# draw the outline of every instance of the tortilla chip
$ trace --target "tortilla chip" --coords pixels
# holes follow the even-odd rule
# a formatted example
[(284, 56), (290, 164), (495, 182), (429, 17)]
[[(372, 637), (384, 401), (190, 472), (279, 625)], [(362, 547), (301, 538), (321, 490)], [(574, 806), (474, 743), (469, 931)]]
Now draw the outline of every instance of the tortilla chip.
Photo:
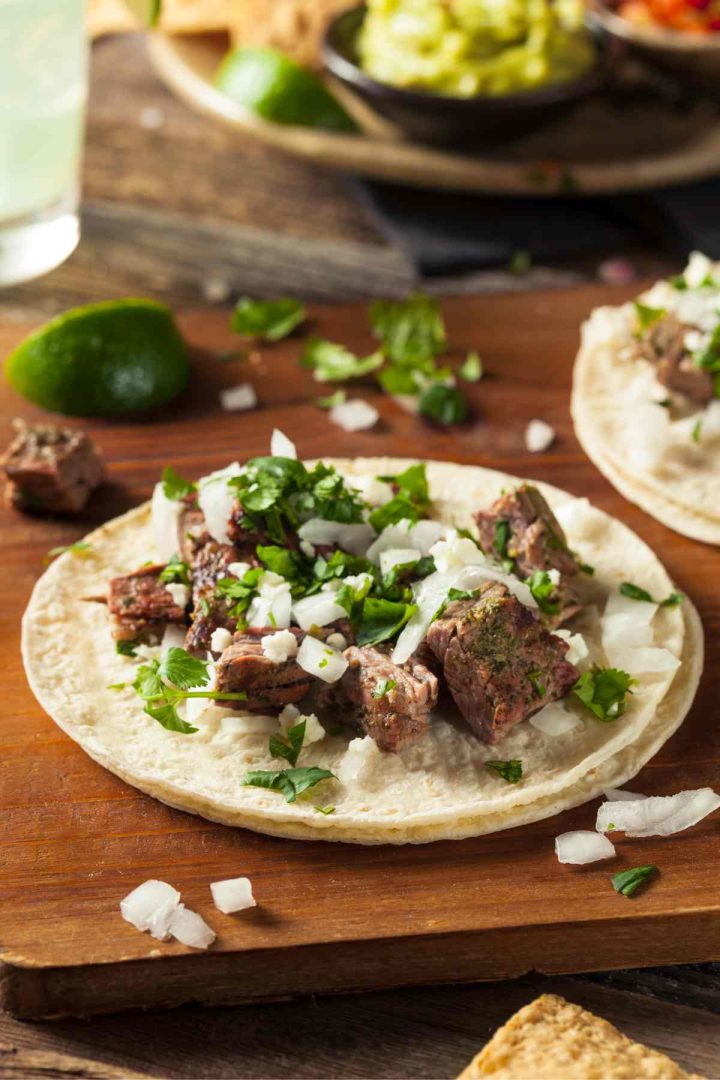
[[(164, 0), (162, 9), (161, 28), (169, 34), (186, 34), (214, 32), (227, 30), (231, 20), (231, 14), (237, 17), (237, 11), (244, 6), (242, 0)], [(268, 0), (261, 0), (264, 4)]]
[(606, 1021), (556, 995), (542, 995), (519, 1011), (506, 1023), (460, 1075), (457, 1080), (469, 1080), (489, 1076), (504, 1080), (587, 1080), (683, 1080), (703, 1080), (698, 1074), (689, 1074), (664, 1054), (632, 1041)]
[(87, 16), (87, 23), (89, 35), (93, 39), (108, 34), (130, 31), (140, 28), (137, 21), (121, 0), (89, 0)]
[(349, 7), (348, 0), (256, 0), (245, 0), (242, 4), (234, 4), (230, 22), (231, 37), (235, 46), (250, 45), (273, 47), (286, 53), (302, 65), (314, 68), (320, 67), (320, 49), (326, 26), (333, 16)]

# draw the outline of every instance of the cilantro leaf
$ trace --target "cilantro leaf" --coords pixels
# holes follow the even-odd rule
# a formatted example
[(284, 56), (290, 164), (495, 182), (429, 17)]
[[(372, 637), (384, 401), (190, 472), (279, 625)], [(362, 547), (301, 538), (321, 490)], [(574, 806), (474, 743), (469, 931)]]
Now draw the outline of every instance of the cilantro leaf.
[(697, 443), (701, 442), (703, 424), (701, 420), (697, 420), (692, 429), (691, 436), (692, 440)]
[(465, 360), (458, 370), (458, 374), (464, 381), (473, 383), (478, 381), (482, 378), (484, 373), (482, 361), (478, 352), (474, 350), (468, 353)]
[(374, 334), (381, 341), (385, 355), (395, 364), (412, 367), (434, 361), (446, 348), (446, 335), (444, 322), (438, 302), (429, 296), (418, 292), (411, 295), (403, 301), (376, 301), (370, 306), (369, 315)]
[(345, 346), (315, 337), (308, 340), (300, 360), (301, 366), (307, 369), (313, 370), (315, 379), (321, 382), (343, 381), (364, 376), (380, 368), (385, 361), (381, 352), (376, 352), (364, 358), (359, 358)]
[(195, 484), (184, 479), (170, 466), (166, 466), (163, 470), (161, 480), (164, 496), (170, 500), (177, 501), (195, 492), (197, 488)]
[(182, 648), (172, 647), (166, 652), (159, 665), (159, 675), (161, 679), (169, 681), (173, 686), (180, 690), (188, 690), (192, 688), (206, 686), (210, 680), (207, 668), (207, 662), (192, 656)]
[(665, 309), (654, 308), (646, 305), (641, 302), (636, 300), (634, 304), (640, 331), (644, 332), (648, 330), (667, 314)]
[(344, 403), (347, 399), (347, 393), (344, 389), (339, 389), (332, 394), (328, 396), (317, 398), (316, 403), (321, 409), (331, 409)]
[(509, 556), (508, 547), (511, 536), (511, 527), (510, 522), (504, 519), (498, 519), (495, 524), (493, 543), (492, 547), (499, 559), (503, 569), (507, 572), (513, 572), (515, 567), (515, 559)]
[(528, 672), (528, 680), (532, 686), (533, 692), (537, 698), (543, 698), (546, 692), (546, 688), (542, 681), (542, 672), (538, 670)]
[(264, 545), (258, 545), (256, 549), (257, 556), (266, 568), (284, 578), (289, 582), (302, 590), (308, 579), (308, 567), (301, 554), (278, 546)]
[(161, 572), (159, 576), (159, 581), (163, 583), (170, 583), (177, 582), (189, 586), (191, 582), (189, 565), (180, 558), (178, 554), (173, 554), (165, 567)]
[(150, 701), (145, 704), (144, 712), (166, 729), (183, 734), (192, 734), (198, 732), (197, 728), (181, 718), (174, 703), (170, 702), (163, 702), (157, 703)]
[(617, 873), (611, 877), (611, 882), (615, 891), (627, 897), (632, 897), (638, 889), (642, 887), (650, 878), (659, 872), (658, 867), (654, 865), (647, 865), (629, 869)]
[(523, 775), (523, 769), (522, 762), (517, 759), (511, 759), (506, 761), (500, 760), (493, 760), (485, 762), (486, 767), (494, 771), (505, 781), (512, 784), (519, 782)]
[(306, 721), (304, 717), (299, 723), (288, 729), (286, 738), (276, 735), (269, 736), (269, 751), (272, 757), (286, 759), (292, 766), (296, 765), (304, 740), (306, 728)]
[(273, 772), (269, 771), (253, 771), (246, 773), (243, 782), (243, 786), (253, 786), (281, 792), (288, 803), (294, 802), (298, 795), (326, 779), (336, 779), (336, 775), (328, 770), (315, 767), (307, 768), (292, 768)]
[(78, 554), (82, 555), (91, 551), (93, 546), (88, 542), (84, 541), (77, 541), (69, 545), (58, 546), (49, 550), (46, 557), (46, 562), (65, 553)]
[(313, 807), (315, 811), (326, 816), (333, 814), (336, 810), (336, 807), (332, 806), (321, 806), (317, 805)]
[(137, 640), (117, 640), (115, 644), (116, 653), (130, 657), (136, 657), (136, 650), (139, 643)]
[(571, 692), (601, 721), (614, 721), (624, 713), (627, 707), (626, 696), (636, 682), (628, 673), (612, 668), (601, 668), (596, 666), (584, 673), (572, 688)]
[(360, 646), (380, 643), (394, 638), (417, 610), (417, 605), (408, 603), (395, 602), (370, 596), (363, 601), (362, 614), (357, 631), (357, 641)]
[(377, 700), (380, 700), (387, 696), (391, 691), (397, 687), (397, 683), (396, 680), (390, 679), (379, 680), (376, 686), (372, 691), (372, 697)]
[(656, 601), (648, 591), (629, 582), (622, 582), (619, 588), (620, 593), (625, 596), (635, 600), (653, 603), (657, 603), (662, 607), (671, 607), (676, 606), (682, 603), (683, 597), (681, 593), (675, 592), (671, 593), (663, 601)]
[(423, 462), (412, 466), (400, 474), (380, 476), (378, 479), (391, 485), (399, 496), (413, 503), (417, 508), (419, 514), (425, 515), (431, 506), (426, 466)]
[(527, 584), (541, 611), (550, 615), (556, 615), (560, 609), (560, 601), (552, 598), (556, 595), (557, 586), (552, 580), (548, 572), (537, 570), (527, 580)]
[(243, 297), (238, 302), (231, 318), (231, 327), (233, 331), (246, 338), (259, 339), (270, 342), (276, 342), (289, 335), (306, 317), (305, 307), (299, 300), (288, 298), (265, 301)]
[(449, 386), (439, 382), (434, 382), (421, 395), (418, 407), (420, 414), (434, 420), (444, 426), (461, 425), (468, 418), (469, 412), (468, 404), (463, 394), (457, 387)]

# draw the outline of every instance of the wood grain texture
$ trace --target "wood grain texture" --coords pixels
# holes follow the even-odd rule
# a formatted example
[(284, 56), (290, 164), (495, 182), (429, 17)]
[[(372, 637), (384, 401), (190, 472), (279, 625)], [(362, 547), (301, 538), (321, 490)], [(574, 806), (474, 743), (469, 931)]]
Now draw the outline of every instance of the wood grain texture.
[[(566, 401), (579, 322), (596, 302), (620, 300), (622, 293), (585, 288), (572, 293), (452, 300), (445, 305), (451, 339), (460, 354), (477, 347), (485, 359), (487, 377), (471, 391), (477, 412), (473, 424), (453, 432), (431, 428), (370, 388), (365, 391), (382, 412), (382, 423), (372, 432), (342, 435), (312, 403), (318, 387), (298, 368), (299, 340), (252, 352), (245, 361), (219, 362), (216, 354), (236, 345), (223, 312), (184, 314), (180, 323), (196, 354), (191, 392), (150, 422), (87, 423), (109, 462), (110, 481), (80, 525), (36, 521), (3, 511), (0, 536), (12, 597), (1, 612), (0, 683), (6, 703), (0, 785), (8, 842), (3, 846), (2, 995), (7, 1008), (23, 1016), (102, 1012), (133, 1005), (201, 1001), (225, 1002), (324, 990), (348, 990), (413, 983), (515, 977), (533, 969), (558, 972), (720, 959), (720, 873), (715, 856), (719, 822), (713, 818), (675, 840), (624, 840), (618, 866), (657, 862), (663, 874), (656, 886), (630, 902), (611, 891), (607, 865), (576, 869), (556, 865), (552, 840), (559, 830), (593, 827), (594, 806), (583, 807), (546, 822), (488, 837), (397, 850), (285, 841), (216, 826), (164, 806), (140, 794), (96, 766), (43, 715), (25, 685), (17, 647), (19, 617), (47, 550), (147, 497), (164, 463), (191, 476), (265, 450), (275, 424), (297, 440), (302, 456), (387, 453), (477, 463), (556, 483), (621, 517), (657, 550), (679, 586), (698, 604), (708, 635), (708, 664), (691, 718), (634, 783), (640, 790), (658, 794), (717, 782), (720, 730), (709, 719), (717, 714), (720, 602), (713, 571), (717, 553), (672, 533), (624, 502), (582, 457), (572, 434)], [(150, 876), (172, 881), (218, 931), (218, 942), (208, 954), (194, 955), (177, 944), (161, 945), (120, 921), (117, 902), (133, 886)], [(313, 329), (360, 352), (369, 352), (371, 342), (362, 308), (343, 306), (312, 311)], [(208, 882), (242, 873), (251, 876), (260, 907), (242, 917), (223, 916), (211, 906)], [(249, 378), (257, 388), (261, 407), (252, 413), (222, 414), (217, 390)], [(544, 417), (558, 430), (558, 444), (544, 456), (528, 456), (522, 434), (531, 417)], [(38, 415), (4, 388), (0, 400), (5, 426), (12, 415)], [(2, 351), (21, 335), (20, 326), (0, 328)]]

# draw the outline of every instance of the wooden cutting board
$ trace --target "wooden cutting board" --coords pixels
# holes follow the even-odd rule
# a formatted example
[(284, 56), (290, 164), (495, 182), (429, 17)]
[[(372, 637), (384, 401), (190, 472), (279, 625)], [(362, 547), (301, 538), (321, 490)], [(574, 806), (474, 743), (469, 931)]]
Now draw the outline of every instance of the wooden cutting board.
[[(594, 827), (596, 802), (531, 826), (475, 839), (413, 847), (363, 847), (279, 840), (216, 825), (169, 808), (132, 789), (89, 759), (42, 713), (26, 686), (19, 651), (19, 619), (47, 552), (148, 497), (164, 463), (192, 476), (265, 451), (274, 425), (297, 441), (302, 456), (398, 454), (486, 465), (560, 485), (623, 519), (656, 549), (676, 581), (700, 608), (708, 638), (707, 666), (695, 708), (683, 727), (631, 786), (657, 795), (717, 783), (720, 754), (720, 552), (676, 535), (623, 500), (584, 458), (573, 436), (567, 404), (579, 323), (595, 304), (624, 300), (622, 291), (587, 287), (571, 292), (446, 301), (450, 337), (460, 352), (477, 347), (484, 359), (488, 376), (471, 389), (477, 418), (466, 428), (444, 431), (427, 426), (370, 388), (361, 390), (383, 413), (375, 431), (345, 435), (312, 403), (319, 387), (296, 364), (301, 344), (295, 339), (233, 361), (216, 355), (238, 347), (224, 312), (183, 313), (181, 326), (197, 353), (192, 392), (150, 422), (86, 423), (109, 464), (109, 481), (80, 524), (42, 521), (3, 510), (1, 522), (5, 591), (0, 617), (0, 690), (4, 704), (0, 765), (2, 844), (0, 848), (0, 1004), (23, 1018), (83, 1014), (190, 1001), (221, 1003), (416, 983), (506, 978), (532, 970), (557, 973), (720, 959), (720, 816), (671, 839), (621, 840), (618, 863), (564, 868), (554, 859), (553, 837), (563, 830)], [(217, 931), (217, 943), (204, 954), (144, 936), (120, 919), (119, 900), (150, 876), (171, 882)], [(314, 310), (312, 329), (363, 353), (372, 346), (361, 307)], [(224, 916), (211, 905), (209, 882), (241, 874), (251, 877), (259, 907), (238, 916)], [(609, 879), (614, 869), (656, 862), (662, 876), (632, 901), (613, 892)], [(260, 407), (252, 413), (222, 413), (217, 390), (249, 379), (258, 390)], [(556, 445), (544, 455), (528, 455), (522, 433), (533, 416), (552, 422), (558, 433)], [(0, 391), (3, 439), (11, 417), (41, 415), (4, 387)], [(0, 324), (2, 354), (29, 328)]]

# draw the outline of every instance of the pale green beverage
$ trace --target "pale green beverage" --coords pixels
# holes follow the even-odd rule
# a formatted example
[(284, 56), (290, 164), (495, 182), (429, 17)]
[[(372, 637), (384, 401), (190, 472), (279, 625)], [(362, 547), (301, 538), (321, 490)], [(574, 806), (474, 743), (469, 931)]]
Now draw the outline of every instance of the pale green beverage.
[(74, 250), (79, 238), (78, 204), (80, 167), (87, 91), (87, 42), (85, 28), (86, 0), (0, 0), (0, 285), (13, 284), (39, 275), (57, 266)]

